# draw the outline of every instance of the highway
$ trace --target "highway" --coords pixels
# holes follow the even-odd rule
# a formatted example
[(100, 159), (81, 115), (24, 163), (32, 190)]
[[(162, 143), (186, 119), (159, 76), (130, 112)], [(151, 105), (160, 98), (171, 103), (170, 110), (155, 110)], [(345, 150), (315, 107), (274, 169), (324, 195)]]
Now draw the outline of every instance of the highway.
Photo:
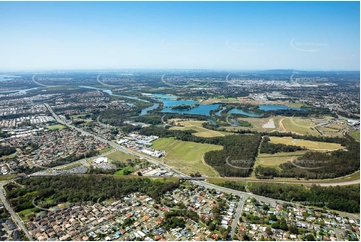
[(8, 202), (7, 202), (5, 193), (4, 188), (3, 186), (7, 184), (9, 181), (8, 182), (2, 183), (1, 182), (0, 189), (0, 198), (2, 201), (5, 207), (8, 211), (15, 222), (24, 233), (27, 238), (31, 241), (32, 240), (32, 236), (31, 236), (20, 218), (14, 211)]

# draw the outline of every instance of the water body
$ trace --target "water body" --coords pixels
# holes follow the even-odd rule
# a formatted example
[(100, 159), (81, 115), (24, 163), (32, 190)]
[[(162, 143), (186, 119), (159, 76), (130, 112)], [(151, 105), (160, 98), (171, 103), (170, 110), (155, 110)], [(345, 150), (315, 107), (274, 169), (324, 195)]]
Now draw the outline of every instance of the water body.
[(130, 99), (137, 100), (141, 101), (146, 102), (148, 103), (149, 101), (135, 97), (122, 95), (115, 94), (114, 95), (110, 89), (106, 89), (93, 87), (89, 86), (80, 86), (78, 87), (85, 88), (99, 90), (100, 90), (112, 96), (117, 96), (126, 98)]
[(150, 96), (160, 99), (175, 99), (178, 97), (176, 96), (171, 95), (159, 94), (153, 94)]
[(179, 105), (185, 104), (186, 105), (193, 105), (197, 103), (196, 101), (190, 100), (170, 100), (166, 99), (164, 100), (165, 99), (161, 100), (163, 103), (165, 108), (173, 107)]
[(0, 75), (0, 81), (5, 81), (10, 80), (16, 77), (21, 77), (19, 76), (5, 75)]
[(27, 91), (35, 90), (39, 88), (38, 87), (34, 87), (34, 88), (25, 89), (15, 90), (11, 90), (1, 91), (0, 89), (0, 93), (13, 93), (22, 94), (26, 94)]
[(240, 114), (251, 117), (259, 117), (263, 116), (262, 114), (258, 114), (249, 112), (246, 112), (241, 109), (233, 108), (235, 109), (231, 109), (230, 112), (229, 110), (227, 114)]
[(259, 105), (259, 109), (263, 111), (267, 111), (282, 110), (303, 110), (305, 109), (299, 108), (292, 108), (288, 106), (284, 105)]
[(217, 124), (214, 120), (210, 119), (206, 120), (212, 124), (212, 125), (216, 125)]
[(146, 115), (148, 111), (155, 109), (159, 106), (159, 103), (155, 103), (150, 107), (146, 108), (142, 110), (141, 111), (140, 115)]
[(221, 116), (221, 114), (226, 108), (227, 107), (223, 107), (223, 108), (215, 113), (216, 116)]
[[(171, 107), (165, 107), (161, 112), (175, 113), (184, 114), (190, 114), (203, 115), (210, 116), (209, 112), (218, 108), (219, 106), (219, 104), (211, 104), (207, 105), (200, 105), (196, 107), (189, 110), (173, 110), (169, 108)], [(178, 101), (183, 101), (184, 104), (195, 104), (195, 101), (189, 100), (175, 100)], [(178, 105), (182, 104), (181, 102), (180, 104), (176, 104)], [(192, 103), (189, 102), (194, 102)]]

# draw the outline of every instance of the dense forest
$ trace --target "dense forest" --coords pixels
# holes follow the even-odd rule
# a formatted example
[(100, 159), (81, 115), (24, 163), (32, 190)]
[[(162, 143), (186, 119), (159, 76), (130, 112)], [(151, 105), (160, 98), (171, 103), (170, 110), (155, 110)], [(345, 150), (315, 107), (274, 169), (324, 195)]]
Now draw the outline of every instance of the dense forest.
[(281, 164), (278, 169), (270, 167), (265, 167), (259, 166), (255, 169), (256, 177), (261, 178), (286, 177), (313, 179), (319, 179), (334, 178), (347, 175), (359, 170), (360, 164), (360, 147), (358, 142), (353, 141), (349, 141), (346, 145), (347, 150), (338, 150), (330, 152), (329, 154), (315, 151), (309, 151), (297, 159)]
[(353, 213), (360, 213), (360, 185), (327, 187), (324, 187), (313, 185), (311, 187), (307, 187), (300, 185), (296, 185), (272, 183), (252, 183), (252, 185), (248, 187), (250, 191), (255, 194), (282, 200), (287, 201), (305, 201), (321, 206), (325, 206), (331, 209)]
[(16, 149), (14, 147), (8, 146), (4, 146), (0, 145), (0, 157), (2, 156), (6, 156), (12, 154), (16, 152)]
[(102, 201), (111, 198), (119, 199), (132, 192), (141, 192), (150, 196), (156, 200), (167, 191), (171, 190), (178, 187), (178, 183), (169, 181), (158, 182), (145, 178), (116, 179), (112, 176), (100, 175), (84, 175), (80, 176), (74, 175), (68, 175), (66, 176), (38, 177), (24, 178), (16, 182), (24, 187), (11, 183), (6, 186), (7, 198), (14, 209), (17, 212), (34, 207), (31, 201), (34, 199), (42, 201), (47, 198), (52, 201), (60, 203), (67, 202), (92, 201), (95, 202), (99, 199)]
[(306, 149), (299, 146), (290, 145), (280, 144), (276, 144), (270, 143), (270, 139), (268, 136), (264, 136), (262, 141), (260, 149), (260, 153), (274, 154), (280, 152), (294, 152), (299, 150), (303, 150)]

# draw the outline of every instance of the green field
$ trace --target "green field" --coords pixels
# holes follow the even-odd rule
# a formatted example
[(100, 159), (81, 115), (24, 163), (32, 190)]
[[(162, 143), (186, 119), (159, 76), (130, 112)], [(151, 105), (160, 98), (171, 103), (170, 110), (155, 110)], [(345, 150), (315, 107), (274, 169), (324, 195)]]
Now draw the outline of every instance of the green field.
[(303, 135), (310, 135), (319, 136), (320, 134), (315, 129), (311, 129), (312, 125), (311, 127), (310, 125), (314, 124), (309, 121), (305, 120), (302, 120), (298, 118), (284, 118), (282, 122), (286, 132), (290, 132), (297, 133)]
[(226, 135), (224, 133), (226, 132), (221, 132), (207, 129), (202, 126), (202, 123), (203, 125), (204, 121), (178, 121), (178, 119), (172, 119), (174, 120), (169, 120), (170, 122), (174, 121), (176, 125), (182, 125), (180, 126), (175, 126), (170, 128), (170, 130), (194, 130), (198, 132), (193, 134), (196, 136), (205, 137), (211, 137), (222, 136)]
[(118, 151), (114, 152), (106, 156), (107, 157), (111, 160), (116, 161), (116, 160), (119, 161), (126, 161), (128, 159), (134, 160), (138, 158), (138, 157), (131, 155), (125, 153), (121, 151)]
[(113, 174), (115, 175), (119, 175), (123, 176), (124, 175), (124, 171), (126, 170), (130, 172), (131, 173), (135, 171), (136, 171), (136, 169), (131, 167), (128, 167), (128, 166), (120, 170), (119, 170)]
[(360, 130), (355, 130), (357, 131), (351, 131), (349, 134), (358, 141), (360, 141)]
[(67, 127), (61, 124), (57, 124), (55, 125), (51, 125), (47, 127), (49, 130), (61, 130), (67, 128)]
[(303, 154), (307, 152), (308, 151), (298, 151), (296, 152), (281, 152), (274, 154), (264, 154), (266, 153), (259, 154), (257, 158), (255, 164), (255, 168), (256, 166), (273, 167), (277, 167), (281, 164), (291, 160), (292, 156), (296, 158), (303, 155)]
[(74, 119), (85, 118), (86, 114), (80, 114), (78, 115), (73, 115), (69, 117), (72, 119)]
[(114, 149), (113, 147), (110, 147), (99, 151), (99, 154), (103, 154), (110, 151)]
[(325, 151), (328, 150), (330, 151), (345, 148), (339, 144), (335, 143), (320, 142), (298, 139), (294, 139), (291, 137), (270, 137), (271, 143), (280, 144), (290, 145), (294, 145), (304, 147), (307, 149), (314, 150), (321, 150)]
[(187, 174), (194, 173), (198, 171), (203, 175), (210, 176), (217, 176), (218, 174), (210, 167), (202, 162), (202, 156), (207, 152), (213, 150), (221, 150), (222, 146), (207, 144), (202, 144), (193, 142), (189, 142), (177, 140), (174, 140), (174, 138), (161, 138), (153, 142), (152, 148), (159, 150), (166, 150), (166, 155), (163, 160), (167, 165), (172, 166)]

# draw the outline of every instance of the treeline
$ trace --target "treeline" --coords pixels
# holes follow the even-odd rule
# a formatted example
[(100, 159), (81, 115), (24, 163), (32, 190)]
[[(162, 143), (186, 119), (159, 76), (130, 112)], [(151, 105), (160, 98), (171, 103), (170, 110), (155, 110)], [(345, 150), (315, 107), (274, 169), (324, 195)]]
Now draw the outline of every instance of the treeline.
[(347, 150), (338, 150), (330, 152), (329, 154), (320, 152), (312, 151), (307, 152), (299, 158), (280, 165), (278, 169), (270, 167), (265, 167), (259, 166), (254, 170), (257, 178), (289, 177), (295, 178), (316, 179), (336, 178), (337, 177), (348, 175), (359, 170), (360, 164), (360, 147), (358, 142), (353, 141), (349, 141), (346, 145)]
[(307, 187), (300, 185), (296, 185), (272, 183), (255, 183), (248, 187), (252, 193), (263, 196), (286, 201), (291, 201), (307, 202), (315, 206), (325, 207), (331, 209), (353, 213), (360, 213), (360, 185), (327, 187), (323, 187), (314, 185)]
[(263, 137), (263, 141), (262, 141), (260, 149), (260, 153), (274, 154), (280, 152), (293, 152), (301, 150), (305, 150), (306, 149), (299, 146), (290, 145), (280, 144), (276, 144), (270, 143), (270, 139), (268, 136), (264, 136), (266, 137)]
[(4, 146), (0, 145), (0, 157), (2, 156), (6, 156), (12, 154), (16, 152), (16, 149), (14, 147), (8, 146)]
[(115, 179), (113, 176), (99, 175), (84, 175), (80, 176), (74, 175), (67, 176), (37, 177), (25, 178), (16, 182), (24, 186), (22, 187), (11, 183), (6, 186), (7, 198), (14, 209), (17, 212), (34, 207), (32, 201), (35, 197), (37, 201), (44, 201), (45, 198), (49, 198), (52, 201), (62, 203), (66, 202), (99, 201), (103, 201), (110, 198), (119, 199), (130, 193), (139, 192), (146, 194), (154, 199), (158, 199), (167, 191), (173, 190), (178, 187), (178, 183), (169, 181), (160, 182), (156, 182), (146, 178)]
[(241, 183), (243, 182), (237, 181), (226, 181), (218, 184), (217, 185), (228, 188), (241, 191), (246, 191), (245, 185), (243, 184)]

